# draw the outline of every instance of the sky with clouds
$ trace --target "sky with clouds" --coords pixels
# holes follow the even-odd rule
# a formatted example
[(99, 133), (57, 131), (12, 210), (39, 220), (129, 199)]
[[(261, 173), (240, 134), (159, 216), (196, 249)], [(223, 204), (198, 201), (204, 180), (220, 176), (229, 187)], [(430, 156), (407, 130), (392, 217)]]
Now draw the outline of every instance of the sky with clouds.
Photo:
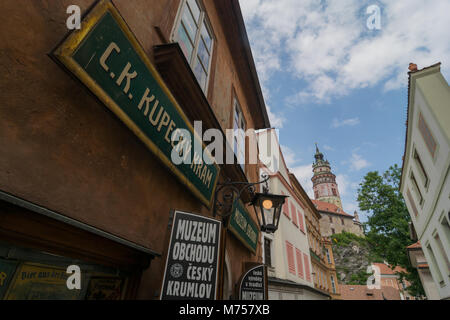
[[(422, 68), (441, 61), (441, 71), (446, 79), (450, 79), (450, 1), (446, 0), (319, 0), (239, 0), (272, 126), (279, 129), (280, 141), (287, 165), (300, 181), (307, 192), (312, 196), (312, 164), (316, 141), (330, 163), (337, 179), (345, 211), (351, 213), (358, 209), (356, 198), (358, 186), (365, 174), (370, 171), (384, 172), (392, 164), (401, 164), (404, 148), (407, 99), (407, 74), (409, 62), (413, 62)], [(367, 9), (375, 4), (380, 10), (380, 29), (368, 29), (367, 20), (373, 23), (373, 12)]]

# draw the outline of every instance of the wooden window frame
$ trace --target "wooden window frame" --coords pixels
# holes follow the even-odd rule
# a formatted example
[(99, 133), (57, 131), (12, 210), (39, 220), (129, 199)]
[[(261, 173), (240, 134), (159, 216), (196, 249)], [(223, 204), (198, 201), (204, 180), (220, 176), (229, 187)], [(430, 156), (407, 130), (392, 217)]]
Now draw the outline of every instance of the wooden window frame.
[[(244, 114), (242, 110), (242, 107), (236, 94), (234, 92), (232, 101), (233, 105), (232, 112), (232, 122), (231, 126), (233, 131), (233, 144), (232, 148), (237, 160), (239, 161), (238, 155), (234, 152), (234, 148), (235, 138), (237, 141), (234, 131), (235, 130), (234, 125), (236, 109), (236, 107), (239, 112), (239, 125), (241, 125), (242, 121), (245, 127), (246, 128), (240, 128), (240, 127), (237, 129), (241, 129), (244, 131), (243, 144), (244, 142), (243, 151), (243, 158), (244, 162), (243, 164), (239, 164), (244, 172), (245, 174), (246, 165), (246, 161), (247, 143), (245, 134), (247, 126), (247, 122), (245, 118)], [(237, 148), (238, 147), (237, 151), (239, 152), (239, 140)]]
[(288, 241), (285, 242), (287, 259), (288, 269), (289, 273), (293, 274), (294, 275), (296, 274), (295, 265), (294, 246)]
[[(217, 39), (215, 35), (209, 18), (202, 0), (192, 0), (196, 2), (200, 10), (200, 15), (198, 23), (198, 29), (197, 29), (193, 45), (193, 52), (192, 50), (190, 61), (187, 61), (193, 73), (195, 74), (194, 68), (195, 69), (199, 46), (201, 39), (201, 33), (202, 25), (204, 24), (210, 34), (211, 38), (211, 47), (209, 51), (210, 56), (209, 63), (206, 69), (207, 75), (204, 89), (199, 82), (199, 85), (203, 91), (206, 97), (207, 96), (210, 88), (210, 80), (211, 78), (213, 61), (215, 61), (214, 57), (215, 53)], [(183, 13), (185, 8), (187, 9), (187, 0), (181, 0), (180, 3), (170, 37), (171, 42), (178, 42), (177, 34), (182, 22)]]

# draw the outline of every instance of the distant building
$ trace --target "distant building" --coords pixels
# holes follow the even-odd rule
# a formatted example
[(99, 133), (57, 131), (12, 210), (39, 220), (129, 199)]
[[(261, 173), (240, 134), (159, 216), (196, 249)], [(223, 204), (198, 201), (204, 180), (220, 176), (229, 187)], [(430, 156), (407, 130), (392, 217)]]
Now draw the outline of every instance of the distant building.
[[(414, 256), (420, 255), (417, 251), (422, 250), (438, 292), (440, 299), (450, 299), (450, 163), (450, 90), (447, 82), (440, 72), (440, 63), (418, 70), (415, 64), (410, 65), (409, 79), (406, 139), (400, 189), (411, 217), (417, 238), (422, 246), (408, 249), (413, 262), (417, 266), (425, 264), (416, 264)], [(426, 269), (421, 269), (420, 275), (429, 299), (435, 296), (431, 291), (433, 287), (426, 285)]]
[(289, 173), (281, 152), (275, 130), (269, 129), (258, 133), (259, 150), (267, 150), (266, 143), (270, 143), (270, 150), (275, 151), (268, 158), (260, 154), (260, 159), (266, 159), (260, 163), (260, 172), (270, 175), (269, 186), (271, 193), (280, 194), (288, 196), (283, 206), (278, 229), (275, 233), (261, 233), (261, 239), (264, 255), (263, 260), (268, 270), (268, 290), (270, 300), (330, 300), (330, 295), (325, 288), (315, 288), (311, 264), (311, 253), (307, 235), (306, 214), (307, 207), (312, 206), (307, 203), (308, 199), (300, 197), (290, 178)]
[(314, 173), (312, 178), (315, 200), (312, 201), (321, 215), (320, 224), (322, 236), (328, 237), (336, 233), (340, 233), (344, 231), (353, 233), (362, 236), (364, 235), (363, 228), (359, 220), (359, 217), (356, 211), (354, 216), (344, 212), (335, 175), (332, 173), (330, 164), (328, 160), (324, 160), (324, 156), (319, 150), (316, 143), (315, 163), (313, 163), (313, 171)]
[(365, 285), (340, 285), (341, 291), (341, 296), (343, 300), (401, 300), (400, 296), (399, 291), (394, 288), (390, 287), (383, 287), (380, 289), (370, 289)]
[(322, 236), (319, 221), (321, 217), (315, 206), (298, 181), (294, 174), (289, 173), (290, 181), (297, 195), (304, 205), (305, 219), (310, 250), (313, 280), (315, 288), (327, 292), (334, 299), (340, 299), (340, 294), (331, 242), (330, 239)]
[(400, 280), (400, 275), (397, 273), (407, 272), (405, 269), (398, 266), (393, 269), (386, 263), (374, 263), (371, 265), (379, 268), (380, 272), (381, 283), (380, 283), (382, 287), (391, 287), (399, 291), (400, 296), (402, 300), (413, 300), (417, 299), (414, 296), (410, 295), (407, 289), (410, 285), (410, 284), (406, 279)]
[(316, 200), (312, 200), (318, 211), (321, 215), (320, 224), (322, 236), (329, 237), (337, 233), (342, 233), (343, 231), (353, 233), (360, 236), (364, 236), (363, 228), (360, 222), (355, 220), (355, 216), (350, 215), (345, 212), (339, 207), (333, 204), (321, 201)]

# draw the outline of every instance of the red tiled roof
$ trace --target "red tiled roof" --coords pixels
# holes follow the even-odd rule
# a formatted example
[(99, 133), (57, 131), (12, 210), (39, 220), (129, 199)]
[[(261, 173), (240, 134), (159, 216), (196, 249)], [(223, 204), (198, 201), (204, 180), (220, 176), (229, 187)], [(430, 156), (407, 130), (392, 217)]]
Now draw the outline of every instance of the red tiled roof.
[(398, 290), (392, 287), (381, 287), (381, 289), (368, 289), (366, 285), (340, 285), (341, 297), (344, 300), (401, 300), (400, 294)]
[(383, 263), (372, 263), (375, 265), (379, 267), (380, 269), (380, 273), (383, 275), (395, 275), (397, 271), (398, 272), (405, 272), (407, 271), (403, 268), (398, 266), (393, 269), (391, 269), (391, 267)]
[(346, 213), (339, 208), (339, 207), (334, 204), (329, 203), (327, 202), (316, 200), (312, 200), (312, 201), (315, 205), (318, 211), (330, 212), (331, 213), (348, 217), (354, 218), (355, 217), (351, 215)]
[(416, 249), (420, 248), (421, 250), (421, 246), (420, 241), (417, 242), (407, 247), (407, 249)]

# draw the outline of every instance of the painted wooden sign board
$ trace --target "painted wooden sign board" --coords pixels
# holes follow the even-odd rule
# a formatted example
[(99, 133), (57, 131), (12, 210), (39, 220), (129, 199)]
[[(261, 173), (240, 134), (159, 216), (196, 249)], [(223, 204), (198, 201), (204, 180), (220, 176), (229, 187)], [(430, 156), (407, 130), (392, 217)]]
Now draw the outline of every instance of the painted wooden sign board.
[(161, 300), (215, 300), (217, 296), (217, 290), (219, 263), (219, 254), (222, 225), (221, 221), (191, 213), (179, 211), (175, 211), (173, 215), (173, 219), (162, 289), (160, 296)]
[(228, 229), (250, 250), (255, 254), (258, 245), (259, 233), (260, 232), (257, 224), (253, 220), (241, 200), (239, 200), (236, 205), (232, 214), (229, 222)]
[[(53, 56), (71, 72), (99, 98), (116, 116), (120, 118), (155, 155), (207, 206), (210, 207), (219, 176), (219, 167), (210, 153), (205, 150), (205, 146), (194, 130), (191, 123), (167, 87), (126, 23), (110, 0), (101, 0), (82, 22), (81, 29), (72, 32), (54, 52)], [(184, 157), (193, 159), (202, 156), (192, 147), (194, 139), (201, 146), (204, 162), (197, 164), (191, 162), (178, 164), (171, 161), (172, 150), (179, 144), (171, 140), (173, 134), (180, 136), (179, 129), (187, 130), (190, 134), (192, 143), (189, 148), (190, 152), (185, 152)]]
[(239, 285), (239, 300), (267, 300), (267, 280), (266, 265), (258, 265), (253, 267), (252, 267), (242, 275)]

